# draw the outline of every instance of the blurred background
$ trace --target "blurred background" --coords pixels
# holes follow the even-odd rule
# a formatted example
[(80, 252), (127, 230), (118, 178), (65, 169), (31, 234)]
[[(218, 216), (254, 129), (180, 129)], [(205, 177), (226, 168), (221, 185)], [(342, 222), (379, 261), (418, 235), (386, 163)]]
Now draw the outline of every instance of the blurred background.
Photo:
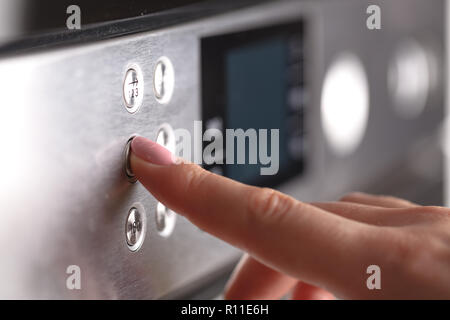
[[(246, 183), (276, 188), (303, 201), (333, 201), (351, 191), (360, 191), (401, 197), (425, 205), (447, 205), (446, 149), (447, 1), (410, 0), (317, 0), (245, 1), (199, 0), (54, 1), (0, 0), (0, 146), (3, 150), (0, 165), (4, 170), (0, 184), (0, 272), (2, 279), (0, 298), (105, 299), (217, 298), (241, 252), (197, 229), (153, 198), (126, 171), (127, 141), (136, 132), (175, 150), (181, 128), (195, 137), (197, 120), (202, 122), (202, 129), (279, 129), (279, 172), (272, 176), (260, 176), (261, 164), (202, 163), (206, 169)], [(73, 265), (81, 271), (80, 288), (71, 286)], [(217, 161), (226, 153), (225, 146), (215, 154)], [(192, 156), (202, 155), (202, 148), (192, 149)]]

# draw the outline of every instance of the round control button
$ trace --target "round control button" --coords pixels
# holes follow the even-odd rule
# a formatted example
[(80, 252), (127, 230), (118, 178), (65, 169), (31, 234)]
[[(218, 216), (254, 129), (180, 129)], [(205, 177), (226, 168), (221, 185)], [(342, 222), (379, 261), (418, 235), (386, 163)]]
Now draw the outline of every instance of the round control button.
[(173, 130), (171, 126), (169, 124), (165, 123), (166, 124), (163, 124), (159, 127), (157, 135), (156, 140), (157, 143), (163, 146), (171, 152), (175, 154), (176, 148), (175, 135)]
[(326, 137), (334, 152), (342, 157), (352, 153), (359, 145), (363, 139), (366, 129), (369, 117), (369, 85), (366, 73), (363, 64), (357, 56), (351, 53), (342, 53), (331, 65), (326, 74), (322, 90), (321, 105), (321, 114), (322, 126)]
[(133, 205), (129, 211), (127, 216), (125, 228), (126, 240), (128, 247), (131, 251), (137, 251), (142, 245), (144, 241), (146, 230), (146, 218), (145, 211), (142, 205), (137, 203)]
[(142, 105), (144, 93), (144, 83), (142, 73), (140, 69), (137, 65), (131, 65), (126, 72), (125, 77), (123, 84), (123, 96), (125, 104), (127, 111), (131, 113), (135, 113), (140, 107)]
[(388, 73), (388, 85), (391, 96), (393, 100), (395, 110), (402, 118), (411, 119), (419, 116), (426, 107), (428, 96), (432, 82), (431, 58), (426, 49), (422, 47), (419, 43), (413, 40), (408, 40), (401, 43), (398, 47), (393, 58), (390, 63)]
[(161, 236), (165, 237), (169, 237), (172, 233), (174, 229), (176, 220), (176, 216), (175, 212), (174, 212), (165, 206), (161, 203), (158, 203), (156, 209), (156, 226), (158, 231)]
[[(165, 206), (161, 203), (158, 203), (156, 209), (156, 226), (158, 231), (161, 236), (165, 237), (169, 237), (172, 233), (174, 229), (176, 220), (176, 213), (171, 210)], [(175, 154), (175, 149), (176, 145), (175, 140), (175, 136), (174, 132), (172, 128), (169, 124), (165, 123), (160, 126), (158, 130), (156, 141), (159, 144), (163, 146), (171, 152)]]
[(174, 69), (172, 64), (170, 60), (166, 57), (162, 57), (157, 61), (154, 73), (154, 93), (157, 100), (162, 104), (167, 104), (170, 100), (173, 94), (174, 89), (175, 77)]

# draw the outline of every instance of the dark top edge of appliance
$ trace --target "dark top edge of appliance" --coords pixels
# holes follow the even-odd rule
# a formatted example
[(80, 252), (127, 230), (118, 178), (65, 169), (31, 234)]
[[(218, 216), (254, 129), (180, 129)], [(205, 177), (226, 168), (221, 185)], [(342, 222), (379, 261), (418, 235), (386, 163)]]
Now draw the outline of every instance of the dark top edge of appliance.
[(261, 3), (271, 1), (272, 0), (235, 0), (231, 1), (223, 0), (207, 0), (163, 11), (135, 17), (105, 22), (91, 24), (84, 26), (79, 30), (66, 30), (33, 35), (6, 43), (0, 46), (0, 57), (16, 55), (54, 48), (109, 39), (130, 34), (154, 30), (179, 24), (210, 16), (219, 14)]

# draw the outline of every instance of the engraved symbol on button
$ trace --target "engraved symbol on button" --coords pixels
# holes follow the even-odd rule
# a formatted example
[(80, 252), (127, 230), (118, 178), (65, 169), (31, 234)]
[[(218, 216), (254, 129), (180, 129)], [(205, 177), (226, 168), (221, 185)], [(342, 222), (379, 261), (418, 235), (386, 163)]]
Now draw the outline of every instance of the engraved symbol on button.
[(133, 65), (127, 70), (123, 84), (123, 95), (127, 111), (131, 113), (135, 112), (139, 109), (142, 104), (144, 91), (144, 83), (142, 73), (137, 65)]
[(145, 216), (144, 210), (140, 205), (135, 205), (129, 210), (126, 223), (126, 241), (128, 246), (131, 251), (137, 251), (141, 247), (145, 237), (146, 226), (145, 221), (146, 221)]

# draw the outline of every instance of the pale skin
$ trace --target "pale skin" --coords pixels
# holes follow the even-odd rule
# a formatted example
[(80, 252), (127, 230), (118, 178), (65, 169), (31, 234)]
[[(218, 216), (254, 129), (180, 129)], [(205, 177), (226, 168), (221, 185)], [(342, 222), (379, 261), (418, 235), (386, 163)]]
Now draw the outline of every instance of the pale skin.
[[(205, 231), (241, 249), (246, 252), (230, 279), (225, 291), (225, 299), (278, 299), (290, 293), (293, 299), (331, 299), (335, 297), (346, 299), (414, 299), (419, 298), (450, 299), (450, 209), (441, 207), (425, 207), (397, 198), (356, 193), (349, 194), (337, 202), (319, 203), (301, 202), (275, 190), (245, 185), (211, 173), (194, 164), (182, 163), (167, 165), (155, 165), (141, 159), (133, 153), (131, 157), (131, 168), (142, 184), (160, 201)], [(369, 290), (365, 284), (369, 275), (366, 271), (369, 265), (378, 265), (381, 270), (381, 290)]]

